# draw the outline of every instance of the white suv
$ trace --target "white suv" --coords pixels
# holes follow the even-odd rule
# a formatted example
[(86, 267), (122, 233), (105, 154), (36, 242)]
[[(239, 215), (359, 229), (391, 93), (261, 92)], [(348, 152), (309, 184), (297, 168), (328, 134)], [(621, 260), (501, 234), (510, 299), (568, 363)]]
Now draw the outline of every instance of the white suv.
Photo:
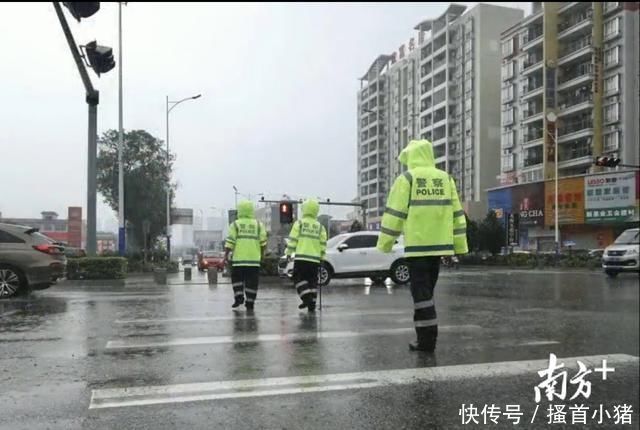
[(640, 271), (640, 249), (639, 240), (640, 228), (627, 229), (616, 239), (614, 243), (605, 249), (602, 259), (603, 267), (606, 274), (610, 277), (616, 277), (620, 272), (627, 271)]
[[(328, 284), (332, 278), (341, 279), (370, 277), (374, 283), (383, 283), (389, 276), (394, 283), (402, 285), (408, 283), (410, 279), (408, 264), (404, 258), (404, 249), (401, 238), (397, 240), (391, 253), (386, 254), (376, 249), (379, 233), (375, 231), (363, 231), (353, 233), (341, 234), (330, 239), (327, 243), (327, 250), (325, 260), (321, 266), (319, 273), (319, 283), (323, 286)], [(293, 260), (287, 264), (285, 272), (288, 277), (293, 277)]]

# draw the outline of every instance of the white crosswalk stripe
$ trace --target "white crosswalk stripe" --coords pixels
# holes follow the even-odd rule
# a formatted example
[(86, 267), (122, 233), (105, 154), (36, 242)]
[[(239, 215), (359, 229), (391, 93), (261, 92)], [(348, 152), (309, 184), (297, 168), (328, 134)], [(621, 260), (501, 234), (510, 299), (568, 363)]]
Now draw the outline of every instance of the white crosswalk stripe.
[[(348, 331), (306, 332), (282, 334), (260, 334), (244, 335), (197, 337), (183, 338), (175, 338), (164, 341), (135, 343), (135, 341), (125, 340), (112, 340), (107, 343), (106, 349), (137, 349), (194, 345), (223, 344), (257, 342), (292, 341), (310, 339), (319, 339), (348, 338), (362, 336), (391, 335), (400, 335), (414, 332), (414, 327), (402, 327), (404, 328), (381, 329), (374, 329), (358, 331)], [(438, 329), (443, 332), (452, 331), (474, 331), (481, 330), (481, 327), (476, 325), (460, 325), (458, 326), (442, 326)]]
[[(391, 370), (336, 374), (271, 378), (139, 387), (130, 387), (92, 390), (89, 409), (124, 407), (228, 399), (272, 396), (360, 389), (415, 383), (421, 381), (435, 382), (488, 377), (503, 377), (532, 374), (548, 366), (548, 360), (536, 360), (505, 362)], [(563, 358), (565, 362), (575, 363), (579, 360), (590, 367), (594, 367), (607, 360), (607, 365), (638, 364), (638, 357), (622, 354)]]

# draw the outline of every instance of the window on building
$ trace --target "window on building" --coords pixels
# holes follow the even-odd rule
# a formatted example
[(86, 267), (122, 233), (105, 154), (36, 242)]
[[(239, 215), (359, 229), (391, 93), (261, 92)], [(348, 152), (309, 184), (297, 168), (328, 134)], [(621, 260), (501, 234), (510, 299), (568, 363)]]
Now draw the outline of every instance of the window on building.
[(466, 93), (470, 93), (473, 92), (473, 79), (471, 78), (465, 80), (465, 91)]
[(510, 84), (507, 86), (502, 88), (502, 103), (507, 103), (513, 101), (514, 95), (514, 85)]
[(604, 151), (608, 153), (617, 151), (619, 149), (620, 131), (614, 131), (616, 132), (609, 133), (604, 135)]
[(605, 67), (611, 67), (619, 64), (620, 60), (620, 46), (616, 46), (614, 47), (606, 50), (605, 52), (605, 56), (604, 61)]
[(605, 21), (604, 27), (604, 35), (605, 39), (611, 38), (620, 35), (620, 23), (621, 17), (616, 17)]
[(514, 146), (515, 140), (515, 130), (510, 129), (502, 134), (502, 147), (505, 148), (510, 148)]
[(404, 67), (402, 71), (402, 94), (405, 95), (407, 94), (408, 90), (408, 68)]
[(514, 170), (514, 155), (513, 153), (509, 153), (502, 156), (502, 172), (509, 172)]
[(516, 38), (512, 37), (507, 40), (502, 42), (502, 56), (503, 58), (508, 57), (514, 54), (515, 50), (515, 39)]
[(502, 125), (504, 126), (513, 124), (515, 119), (515, 107), (512, 107), (507, 109), (502, 112)]
[(515, 70), (515, 63), (514, 61), (510, 61), (502, 65), (502, 76), (503, 80), (510, 79), (514, 78)]
[(619, 103), (614, 103), (604, 107), (604, 112), (605, 122), (610, 123), (619, 121)]
[(615, 74), (615, 75), (605, 78), (604, 83), (605, 92), (607, 95), (611, 94), (615, 94), (619, 92), (620, 90), (620, 76), (619, 74)]

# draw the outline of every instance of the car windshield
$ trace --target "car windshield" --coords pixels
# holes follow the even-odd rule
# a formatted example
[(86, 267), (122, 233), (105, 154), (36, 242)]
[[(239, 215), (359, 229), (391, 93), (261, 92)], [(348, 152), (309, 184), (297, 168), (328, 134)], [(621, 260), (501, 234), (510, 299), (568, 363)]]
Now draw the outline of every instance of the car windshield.
[(206, 252), (202, 254), (204, 258), (219, 258), (222, 256), (220, 252)]
[(334, 237), (328, 240), (327, 244), (327, 248), (332, 248), (334, 247), (348, 236), (349, 235), (343, 234)]
[(628, 230), (624, 232), (613, 242), (617, 245), (636, 245), (640, 244), (639, 239), (640, 230)]

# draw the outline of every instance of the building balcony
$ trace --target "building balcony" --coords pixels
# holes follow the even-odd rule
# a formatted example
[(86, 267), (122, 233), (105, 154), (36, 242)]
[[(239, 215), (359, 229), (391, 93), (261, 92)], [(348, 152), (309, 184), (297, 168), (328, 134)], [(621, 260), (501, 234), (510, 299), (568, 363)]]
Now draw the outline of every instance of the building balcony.
[(521, 100), (524, 101), (538, 96), (542, 96), (543, 92), (543, 85), (541, 82), (540, 85), (532, 89), (528, 89), (521, 97)]
[(585, 45), (581, 47), (567, 53), (558, 60), (558, 64), (561, 66), (569, 63), (588, 58), (592, 57), (594, 50), (593, 46), (589, 45)]
[(593, 24), (593, 20), (590, 14), (584, 13), (580, 18), (572, 20), (559, 23), (558, 28), (558, 40), (562, 40), (567, 38), (569, 36), (577, 34), (586, 34), (592, 31)]
[(521, 125), (524, 125), (532, 123), (543, 119), (543, 112), (541, 109), (538, 111), (527, 113), (526, 112), (526, 117), (524, 112), (523, 114), (523, 118), (521, 121)]
[(524, 159), (523, 164), (523, 168), (529, 168), (540, 165), (543, 163), (543, 159), (541, 155), (540, 157), (526, 158)]
[(592, 110), (594, 105), (593, 103), (593, 99), (591, 95), (585, 95), (587, 96), (567, 100), (559, 103), (560, 112), (559, 113), (559, 117), (570, 115), (586, 110)]
[(558, 9), (558, 13), (562, 13), (569, 10), (570, 9), (579, 4), (579, 2), (562, 2), (559, 8)]
[(583, 120), (576, 122), (572, 123), (562, 126), (558, 128), (558, 142), (563, 142), (571, 140), (576, 140), (585, 137), (589, 137), (593, 135), (593, 120)]
[(543, 136), (542, 128), (537, 130), (528, 132), (529, 133), (523, 133), (522, 138), (523, 142), (522, 143), (526, 145), (529, 145), (533, 143), (537, 143), (542, 140)]
[(533, 58), (535, 59), (528, 60), (525, 63), (521, 76), (525, 76), (530, 74), (543, 68), (543, 63), (542, 58)]
[(528, 16), (522, 21), (522, 25), (523, 27), (534, 23), (538, 21), (542, 21), (543, 17), (543, 11), (541, 8), (541, 10)]
[[(558, 82), (557, 91), (561, 91), (575, 87), (583, 85), (592, 81), (594, 77), (593, 67), (585, 67), (585, 69), (581, 72), (564, 77)], [(590, 63), (588, 66), (592, 66)]]
[[(568, 160), (559, 161), (558, 166), (559, 169), (573, 168), (581, 166), (587, 166), (593, 164), (593, 156), (591, 155), (591, 151), (589, 151), (589, 155), (585, 155), (577, 157), (566, 159)], [(558, 156), (560, 157), (561, 155), (559, 152)]]
[(525, 52), (543, 43), (543, 34), (544, 34), (542, 29), (536, 29), (536, 31), (531, 31), (523, 37), (522, 43), (521, 50)]

